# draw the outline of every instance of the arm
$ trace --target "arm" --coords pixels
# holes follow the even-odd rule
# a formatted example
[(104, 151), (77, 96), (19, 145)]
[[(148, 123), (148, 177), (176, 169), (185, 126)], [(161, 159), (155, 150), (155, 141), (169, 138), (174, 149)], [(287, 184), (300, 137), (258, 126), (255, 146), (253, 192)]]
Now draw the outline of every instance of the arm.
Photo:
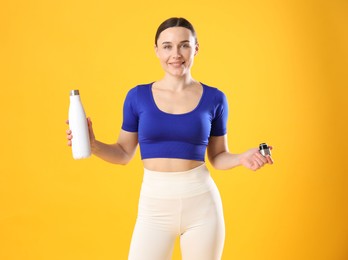
[(126, 165), (133, 157), (135, 153), (138, 142), (138, 134), (136, 133), (128, 132), (121, 130), (118, 140), (115, 144), (106, 144), (96, 140), (91, 145), (91, 149), (93, 154), (98, 157), (106, 161), (111, 163), (116, 164)]
[[(133, 157), (135, 153), (138, 142), (138, 136), (137, 132), (129, 132), (121, 130), (118, 140), (115, 144), (106, 144), (99, 141), (95, 139), (95, 137), (90, 118), (88, 118), (88, 126), (90, 138), (91, 148), (92, 153), (98, 157), (108, 162), (116, 164), (120, 164), (124, 165), (128, 163)], [(73, 134), (70, 129), (67, 132), (68, 145), (71, 146), (71, 139), (73, 138)]]
[(233, 154), (229, 152), (227, 142), (227, 135), (221, 136), (210, 136), (208, 146), (207, 148), (208, 158), (214, 168), (221, 170), (225, 170), (233, 168), (242, 165), (249, 169), (254, 171), (262, 167), (265, 163), (273, 164), (273, 159), (269, 156), (265, 157), (260, 154), (258, 148), (253, 148), (243, 153), (239, 154)]

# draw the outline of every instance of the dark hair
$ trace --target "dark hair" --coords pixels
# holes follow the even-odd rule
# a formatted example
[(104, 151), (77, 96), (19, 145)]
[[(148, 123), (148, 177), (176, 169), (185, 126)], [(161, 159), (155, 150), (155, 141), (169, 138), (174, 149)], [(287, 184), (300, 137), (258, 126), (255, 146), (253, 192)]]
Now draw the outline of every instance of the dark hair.
[(157, 30), (155, 37), (155, 44), (157, 47), (157, 41), (162, 31), (163, 31), (166, 29), (173, 27), (183, 27), (189, 29), (194, 37), (197, 44), (197, 38), (195, 30), (193, 26), (189, 21), (184, 18), (178, 17), (173, 17), (171, 18), (170, 18), (161, 23)]

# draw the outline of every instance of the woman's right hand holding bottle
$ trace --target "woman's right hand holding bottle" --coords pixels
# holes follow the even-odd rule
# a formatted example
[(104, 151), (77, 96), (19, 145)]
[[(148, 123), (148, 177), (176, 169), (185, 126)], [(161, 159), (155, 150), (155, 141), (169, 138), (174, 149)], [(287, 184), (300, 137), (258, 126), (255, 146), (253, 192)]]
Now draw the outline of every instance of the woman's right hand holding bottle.
[[(92, 149), (96, 140), (92, 126), (92, 122), (90, 118), (88, 116), (87, 121), (88, 129), (90, 142), (91, 146)], [(68, 141), (67, 140), (67, 145), (70, 146), (72, 145), (72, 141), (73, 135), (72, 131), (69, 128), (66, 132), (66, 137)], [(66, 120), (66, 122), (69, 126), (69, 120)]]

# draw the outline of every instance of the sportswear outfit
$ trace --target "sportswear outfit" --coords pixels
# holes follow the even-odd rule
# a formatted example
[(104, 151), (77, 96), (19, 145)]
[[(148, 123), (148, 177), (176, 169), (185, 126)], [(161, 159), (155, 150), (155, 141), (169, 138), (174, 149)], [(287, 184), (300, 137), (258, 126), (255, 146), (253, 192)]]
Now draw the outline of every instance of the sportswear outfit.
[[(197, 167), (187, 171), (177, 172), (161, 172), (144, 169), (144, 175), (140, 195), (138, 209), (138, 215), (132, 238), (128, 260), (170, 260), (175, 240), (179, 235), (182, 256), (182, 260), (217, 260), (221, 259), (225, 235), (223, 212), (220, 194), (204, 163)], [(227, 101), (225, 95), (217, 89), (201, 83), (203, 92), (199, 102), (195, 109), (189, 112), (181, 114), (172, 114), (162, 111), (157, 107), (152, 92), (153, 83), (136, 86), (129, 91), (124, 103), (122, 129), (131, 132), (138, 132), (138, 139), (142, 159), (153, 158), (176, 158), (201, 161), (205, 162), (205, 154), (210, 136), (221, 136), (226, 134), (226, 126), (228, 111)]]

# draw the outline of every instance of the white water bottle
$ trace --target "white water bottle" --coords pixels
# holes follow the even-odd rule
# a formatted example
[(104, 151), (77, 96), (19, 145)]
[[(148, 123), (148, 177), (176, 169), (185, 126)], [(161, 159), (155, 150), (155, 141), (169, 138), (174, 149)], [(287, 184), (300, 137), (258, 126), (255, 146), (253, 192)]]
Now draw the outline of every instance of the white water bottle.
[(80, 99), (79, 90), (71, 90), (70, 93), (69, 119), (69, 126), (73, 136), (72, 140), (72, 153), (74, 159), (79, 159), (88, 158), (91, 154), (90, 142), (89, 135), (88, 126), (85, 112), (82, 104)]

